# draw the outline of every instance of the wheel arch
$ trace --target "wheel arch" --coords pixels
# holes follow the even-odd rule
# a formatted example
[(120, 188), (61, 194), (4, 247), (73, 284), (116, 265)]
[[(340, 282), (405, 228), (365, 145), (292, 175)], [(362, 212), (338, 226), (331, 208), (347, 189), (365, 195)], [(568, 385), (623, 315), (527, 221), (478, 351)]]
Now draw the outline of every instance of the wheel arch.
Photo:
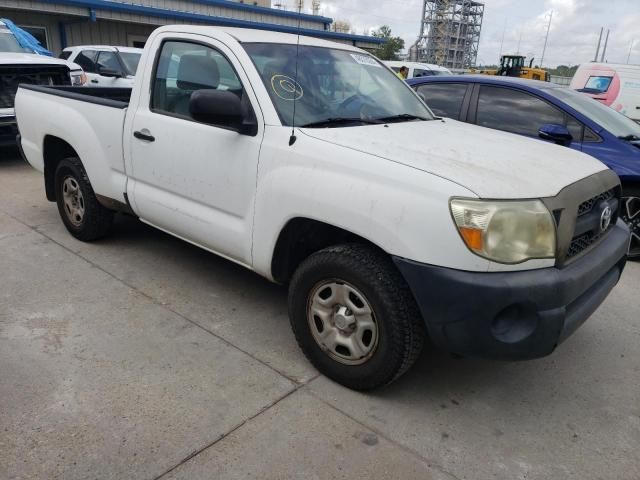
[(329, 247), (345, 243), (355, 243), (364, 244), (383, 252), (384, 250), (368, 239), (342, 228), (330, 224), (304, 217), (297, 217), (288, 221), (281, 230), (275, 245), (271, 261), (271, 276), (277, 283), (286, 284), (290, 280), (299, 265), (312, 254)]
[(46, 197), (49, 201), (56, 202), (55, 183), (55, 173), (58, 165), (63, 159), (71, 157), (79, 158), (78, 154), (74, 148), (66, 141), (58, 137), (51, 135), (44, 136), (43, 147), (44, 175)]

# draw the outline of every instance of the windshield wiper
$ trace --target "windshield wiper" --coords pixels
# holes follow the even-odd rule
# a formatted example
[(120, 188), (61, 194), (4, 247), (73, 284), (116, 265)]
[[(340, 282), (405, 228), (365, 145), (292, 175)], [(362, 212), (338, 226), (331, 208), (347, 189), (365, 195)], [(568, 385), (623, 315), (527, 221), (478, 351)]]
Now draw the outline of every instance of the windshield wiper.
[(387, 117), (379, 118), (377, 120), (384, 123), (397, 122), (410, 121), (419, 120), (424, 121), (428, 121), (432, 119), (416, 115), (410, 114), (398, 114), (400, 115), (395, 115)]
[(371, 125), (383, 123), (376, 120), (368, 120), (360, 118), (349, 118), (337, 117), (335, 118), (329, 118), (322, 120), (305, 124), (300, 126), (300, 128), (313, 128), (332, 127), (336, 127), (341, 125), (356, 124), (364, 124)]
[(636, 141), (640, 140), (640, 137), (634, 134), (630, 134), (630, 135), (623, 136), (619, 136), (618, 139), (626, 141)]

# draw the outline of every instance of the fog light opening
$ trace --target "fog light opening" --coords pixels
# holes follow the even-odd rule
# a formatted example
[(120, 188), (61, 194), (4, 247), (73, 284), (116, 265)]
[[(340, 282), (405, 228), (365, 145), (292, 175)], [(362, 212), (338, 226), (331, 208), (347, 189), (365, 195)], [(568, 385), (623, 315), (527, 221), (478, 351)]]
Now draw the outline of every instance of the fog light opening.
[(501, 342), (511, 344), (520, 342), (531, 336), (538, 326), (539, 320), (538, 316), (533, 308), (527, 308), (527, 305), (518, 304), (509, 306), (500, 312), (495, 318), (492, 324), (492, 335)]

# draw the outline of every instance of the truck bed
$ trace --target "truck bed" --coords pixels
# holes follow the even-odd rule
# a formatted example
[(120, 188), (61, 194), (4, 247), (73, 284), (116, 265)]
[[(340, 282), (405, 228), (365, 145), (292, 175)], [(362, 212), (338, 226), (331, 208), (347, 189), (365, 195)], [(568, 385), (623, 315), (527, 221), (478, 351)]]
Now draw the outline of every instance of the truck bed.
[(109, 88), (85, 86), (47, 86), (24, 84), (20, 84), (20, 88), (62, 97), (96, 104), (116, 108), (124, 108), (128, 107), (131, 95), (132, 88)]
[(15, 104), (16, 117), (21, 138), (21, 145), (26, 158), (33, 166), (41, 171), (45, 170), (44, 147), (52, 142), (65, 150), (65, 155), (76, 156), (82, 159), (84, 167), (92, 181), (95, 194), (125, 203), (126, 179), (124, 159), (123, 131), (132, 88), (114, 88), (55, 86), (41, 86), (21, 84), (17, 92)]

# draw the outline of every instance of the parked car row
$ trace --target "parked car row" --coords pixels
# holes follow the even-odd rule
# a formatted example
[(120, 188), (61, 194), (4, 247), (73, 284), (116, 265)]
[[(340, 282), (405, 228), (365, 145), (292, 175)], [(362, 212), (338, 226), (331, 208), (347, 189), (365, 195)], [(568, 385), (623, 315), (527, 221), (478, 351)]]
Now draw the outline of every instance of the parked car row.
[[(618, 174), (580, 150), (597, 138), (611, 142), (628, 132), (601, 129), (567, 99), (567, 113), (545, 97), (498, 84), (476, 85), (473, 79), (422, 85), (433, 109), (463, 122), (436, 117), (416, 92), (372, 55), (354, 47), (306, 37), (263, 31), (182, 25), (162, 27), (150, 36), (131, 88), (115, 88), (21, 85), (16, 96), (20, 148), (25, 159), (42, 173), (47, 198), (56, 203), (64, 226), (77, 240), (92, 241), (107, 235), (116, 212), (122, 212), (246, 267), (273, 282), (289, 285), (289, 318), (299, 346), (320, 372), (350, 388), (365, 390), (391, 383), (412, 367), (426, 340), (454, 354), (505, 359), (529, 359), (549, 355), (587, 320), (617, 284), (627, 261), (630, 231), (619, 215), (623, 192)], [(553, 141), (568, 141), (568, 131), (582, 147), (565, 148), (498, 130), (500, 120), (516, 105), (522, 113), (511, 123), (531, 137), (542, 131)], [(526, 122), (537, 111), (544, 119), (545, 129)], [(503, 98), (521, 96), (505, 107)], [(621, 144), (636, 148), (630, 137)]]
[(8, 144), (14, 144), (17, 133), (17, 128), (14, 110), (14, 99), (19, 83), (30, 83), (38, 85), (58, 85), (62, 86), (81, 85), (86, 81), (83, 71), (77, 64), (37, 53), (40, 50), (35, 39), (31, 37), (33, 43), (25, 43), (23, 39), (29, 39), (27, 32), (23, 32), (22, 44), (15, 34), (17, 27), (8, 20), (0, 20), (0, 146)]
[(14, 110), (14, 98), (20, 82), (37, 85), (77, 86), (88, 85), (104, 87), (132, 87), (135, 74), (142, 50), (137, 48), (102, 46), (81, 46), (65, 48), (59, 59), (53, 58), (51, 53), (41, 46), (37, 40), (27, 32), (21, 29), (8, 19), (0, 19), (0, 146), (15, 144), (15, 139), (18, 132)]
[(629, 256), (640, 257), (640, 125), (624, 116), (581, 93), (545, 82), (504, 77), (473, 76), (428, 77), (408, 81), (410, 85), (418, 92), (437, 115), (481, 126), (534, 138), (572, 148), (595, 157), (616, 172), (622, 181), (621, 216), (632, 232)]

